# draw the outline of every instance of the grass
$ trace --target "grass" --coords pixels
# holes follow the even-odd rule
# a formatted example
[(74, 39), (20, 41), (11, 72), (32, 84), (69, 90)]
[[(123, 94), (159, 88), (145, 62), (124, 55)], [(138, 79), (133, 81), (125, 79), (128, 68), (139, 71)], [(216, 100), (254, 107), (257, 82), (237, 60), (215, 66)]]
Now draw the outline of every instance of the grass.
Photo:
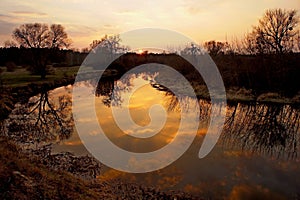
[(0, 67), (1, 70), (3, 71), (1, 75), (0, 75), (4, 86), (6, 87), (13, 88), (25, 86), (31, 83), (39, 84), (44, 83), (60, 80), (66, 77), (75, 77), (76, 74), (79, 68), (79, 66), (74, 66), (72, 67), (66, 67), (54, 68), (54, 74), (47, 75), (45, 79), (41, 79), (39, 75), (31, 75), (30, 72), (25, 69), (26, 68), (19, 67), (13, 72), (8, 72), (6, 71), (6, 67)]
[(99, 188), (93, 188), (90, 182), (79, 179), (65, 172), (50, 170), (36, 160), (25, 155), (21, 151), (15, 144), (1, 136), (0, 139), (0, 199), (99, 199), (103, 194)]
[(125, 183), (117, 179), (111, 180), (102, 180), (98, 179), (89, 181), (74, 177), (73, 175), (63, 171), (50, 169), (43, 165), (39, 159), (23, 153), (21, 149), (11, 141), (5, 137), (0, 137), (0, 199), (82, 199), (106, 199), (110, 200), (117, 199), (186, 199), (200, 199), (179, 191), (162, 192), (158, 189), (151, 187), (146, 187), (132, 183)]

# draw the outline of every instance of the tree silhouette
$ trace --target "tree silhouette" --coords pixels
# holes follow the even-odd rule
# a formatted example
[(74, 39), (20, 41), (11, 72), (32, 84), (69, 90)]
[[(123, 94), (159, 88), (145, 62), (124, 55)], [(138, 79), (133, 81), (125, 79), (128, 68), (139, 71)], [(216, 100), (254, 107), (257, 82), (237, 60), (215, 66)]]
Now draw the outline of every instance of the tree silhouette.
[(199, 46), (194, 44), (195, 43), (191, 43), (191, 44), (186, 46), (181, 52), (182, 55), (192, 55), (192, 56), (196, 55), (200, 53), (201, 55), (202, 51), (202, 48), (201, 50)]
[(105, 35), (101, 40), (93, 40), (91, 44), (90, 43), (90, 48), (94, 51), (98, 51), (96, 50), (102, 49), (102, 51), (107, 51), (108, 53), (112, 55), (114, 54), (126, 52), (124, 51), (128, 50), (128, 48), (123, 46), (121, 46), (120, 41), (121, 43), (121, 39), (119, 35), (115, 35), (109, 36)]
[(57, 49), (66, 48), (70, 46), (70, 41), (66, 32), (65, 31), (63, 26), (59, 24), (53, 24), (49, 27), (47, 24), (36, 23), (32, 24), (24, 24), (14, 30), (12, 37), (18, 42), (21, 47), (28, 48), (32, 49), (32, 63), (33, 71), (39, 73), (44, 80), (47, 72), (46, 67), (48, 59), (48, 56), (50, 53), (49, 49)]
[(224, 53), (224, 49), (226, 45), (226, 43), (221, 42), (217, 42), (213, 40), (211, 41), (209, 41), (204, 43), (204, 47), (208, 52), (211, 55), (215, 56), (221, 53)]
[(250, 33), (249, 36), (256, 44), (256, 48), (259, 53), (271, 53), (282, 54), (285, 52), (291, 51), (293, 49), (294, 41), (296, 34), (295, 28), (299, 19), (296, 14), (297, 14), (296, 10), (288, 10), (290, 11), (279, 9), (271, 9), (266, 11), (264, 15), (259, 21), (258, 25), (253, 27), (253, 32)]

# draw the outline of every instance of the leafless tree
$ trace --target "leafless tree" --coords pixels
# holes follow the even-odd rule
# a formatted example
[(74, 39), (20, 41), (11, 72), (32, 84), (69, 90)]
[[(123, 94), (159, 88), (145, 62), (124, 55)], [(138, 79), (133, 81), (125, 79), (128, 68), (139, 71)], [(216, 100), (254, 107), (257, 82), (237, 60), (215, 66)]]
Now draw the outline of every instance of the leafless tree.
[(251, 54), (253, 55), (259, 53), (263, 53), (262, 49), (261, 48), (257, 48), (259, 47), (256, 42), (255, 33), (256, 32), (253, 32), (245, 34), (245, 36), (242, 40), (241, 42), (243, 47), (242, 50), (243, 48), (243, 53), (247, 54)]
[(297, 14), (296, 10), (289, 10), (275, 9), (271, 9), (266, 11), (264, 15), (259, 21), (258, 25), (253, 27), (253, 32), (248, 36), (255, 40), (257, 49), (262, 52), (266, 52), (280, 54), (293, 50), (293, 41), (296, 35), (295, 28), (299, 19), (296, 14)]
[(193, 43), (190, 43), (192, 44), (186, 46), (181, 52), (182, 55), (192, 55), (192, 56), (196, 55), (200, 53), (202, 54), (202, 49), (197, 45)]
[(63, 26), (59, 24), (53, 24), (49, 27), (47, 24), (35, 23), (30, 23), (28, 24), (23, 24), (18, 28), (14, 29), (12, 36), (17, 42), (20, 46), (33, 49), (32, 52), (33, 67), (41, 76), (41, 78), (45, 78), (47, 73), (46, 69), (47, 55), (50, 53), (45, 50), (54, 49), (68, 48), (71, 43), (70, 39), (68, 39), (68, 35), (65, 31)]
[(217, 42), (213, 40), (211, 41), (209, 41), (204, 43), (204, 47), (208, 52), (210, 55), (214, 55), (215, 56), (221, 53), (224, 53), (224, 49), (227, 44), (222, 42)]
[(50, 27), (50, 38), (52, 39), (51, 44), (51, 48), (57, 48), (59, 49), (64, 48), (68, 48), (70, 45), (71, 44), (71, 40), (69, 39), (67, 34), (64, 29), (66, 29), (60, 24), (52, 24)]
[(91, 44), (90, 43), (90, 48), (95, 51), (96, 51), (100, 49), (103, 51), (107, 51), (110, 54), (115, 54), (124, 52), (128, 50), (128, 47), (123, 46), (119, 43), (121, 43), (121, 39), (119, 35), (115, 35), (109, 36), (105, 35), (101, 40), (93, 40)]
[(35, 23), (33, 24), (23, 24), (18, 28), (16, 28), (13, 32), (13, 38), (22, 46), (26, 48), (65, 48), (69, 47), (69, 46), (71, 42), (68, 38), (68, 36), (66, 32), (65, 31), (63, 26), (59, 24), (52, 24), (49, 30), (49, 26), (47, 24)]

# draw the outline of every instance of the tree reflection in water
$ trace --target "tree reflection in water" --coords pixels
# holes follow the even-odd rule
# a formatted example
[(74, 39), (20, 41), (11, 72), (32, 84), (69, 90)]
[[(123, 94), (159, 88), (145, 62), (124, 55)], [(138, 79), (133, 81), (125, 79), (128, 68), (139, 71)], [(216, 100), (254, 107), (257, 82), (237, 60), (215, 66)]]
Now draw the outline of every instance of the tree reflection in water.
[(244, 150), (248, 150), (274, 156), (281, 156), (289, 158), (296, 158), (299, 150), (299, 125), (300, 121), (299, 114), (299, 109), (290, 105), (268, 104), (241, 104), (239, 103), (228, 107), (228, 115), (222, 136), (223, 141), (229, 146), (238, 147)]
[[(227, 115), (222, 134), (220, 139), (222, 143), (228, 147), (237, 148), (246, 151), (250, 151), (262, 154), (266, 154), (272, 156), (277, 156), (291, 158), (296, 158), (299, 151), (299, 135), (300, 113), (298, 108), (291, 105), (274, 104), (254, 103), (248, 104), (236, 103), (227, 106)], [(96, 96), (103, 96), (103, 103), (107, 106), (119, 106), (123, 103), (122, 96), (122, 92), (129, 91), (133, 88), (132, 80), (138, 77), (142, 77), (144, 80), (148, 80), (152, 87), (165, 93), (165, 105), (169, 111), (181, 112), (181, 109), (187, 110), (196, 104), (196, 100), (186, 96), (177, 97), (170, 91), (154, 81), (156, 74), (141, 74), (133, 74), (121, 80), (102, 79), (98, 84), (96, 91)], [(211, 112), (211, 104), (209, 100), (198, 99), (198, 101), (200, 108), (200, 120), (208, 120)], [(180, 108), (179, 100), (183, 104), (185, 108)]]
[(133, 84), (133, 80), (137, 78), (141, 78), (146, 81), (153, 80), (156, 75), (157, 74), (143, 73), (138, 73), (136, 74), (129, 74), (125, 76), (120, 80), (113, 79), (109, 78), (101, 78), (98, 84), (92, 83), (90, 84), (95, 85), (96, 85), (95, 96), (97, 97), (102, 96), (103, 98), (102, 103), (108, 107), (113, 106), (119, 106), (123, 103), (122, 94), (122, 93), (127, 92), (131, 92), (134, 86)]
[[(246, 151), (250, 151), (262, 154), (279, 157), (296, 158), (299, 152), (299, 145), (300, 139), (299, 134), (300, 116), (300, 112), (298, 108), (291, 105), (271, 104), (261, 104), (259, 103), (247, 104), (236, 103), (236, 104), (227, 106), (227, 116), (220, 139), (222, 143), (228, 147), (237, 148)], [(208, 120), (211, 113), (211, 105), (209, 101), (201, 99), (198, 101), (200, 108), (200, 120)], [(168, 104), (170, 109), (176, 111), (180, 110), (178, 100), (172, 93), (166, 91), (167, 99), (166, 104)], [(181, 100), (185, 106), (191, 106), (191, 99), (180, 98), (180, 102)]]
[(37, 96), (31, 98), (27, 104), (21, 105), (17, 105), (16, 109), (12, 112), (7, 122), (7, 133), (9, 137), (13, 139), (17, 142), (23, 144), (35, 144), (37, 149), (40, 143), (52, 143), (53, 141), (58, 142), (62, 140), (66, 139), (70, 137), (73, 131), (74, 123), (71, 113), (71, 95), (63, 95), (58, 97), (58, 99), (50, 99), (48, 91), (44, 91)]

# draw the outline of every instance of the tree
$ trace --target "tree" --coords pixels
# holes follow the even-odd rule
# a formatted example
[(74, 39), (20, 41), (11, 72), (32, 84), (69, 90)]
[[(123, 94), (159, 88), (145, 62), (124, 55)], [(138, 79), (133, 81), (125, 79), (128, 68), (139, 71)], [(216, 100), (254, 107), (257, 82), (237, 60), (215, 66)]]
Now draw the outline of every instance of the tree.
[(190, 43), (192, 44), (186, 46), (181, 52), (182, 55), (190, 55), (194, 56), (198, 54), (202, 54), (202, 49), (197, 45), (193, 43)]
[(227, 44), (222, 42), (217, 42), (213, 40), (211, 41), (209, 41), (204, 43), (204, 47), (208, 52), (211, 55), (215, 56), (221, 53), (224, 53), (224, 49)]
[(107, 51), (109, 54), (114, 55), (112, 54), (122, 53), (128, 50), (130, 48), (123, 46), (121, 46), (120, 41), (121, 43), (121, 39), (119, 35), (115, 35), (109, 36), (105, 35), (101, 40), (92, 40), (94, 41), (90, 44), (90, 48), (94, 51), (100, 50), (101, 49), (103, 51)]
[(258, 25), (253, 27), (253, 32), (248, 36), (253, 38), (256, 43), (256, 48), (261, 52), (266, 53), (264, 52), (271, 53), (282, 54), (285, 52), (291, 51), (293, 49), (294, 41), (293, 41), (296, 34), (295, 28), (299, 19), (296, 14), (297, 14), (296, 10), (288, 10), (290, 11), (279, 9), (271, 9), (266, 11), (264, 15), (259, 21)]
[(261, 54), (268, 54), (271, 52), (269, 47), (266, 46), (261, 44), (258, 39), (257, 33), (253, 30), (252, 32), (246, 34), (242, 41), (242, 42), (244, 53), (252, 55)]
[(119, 35), (108, 36), (106, 35), (100, 40), (93, 40), (91, 44), (90, 45), (90, 52), (89, 57), (90, 55), (89, 63), (85, 63), (96, 69), (103, 69), (105, 68), (102, 68), (107, 66), (114, 60), (122, 54), (127, 52), (129, 48), (126, 47), (121, 45), (121, 39)]
[(63, 25), (57, 24), (52, 24), (50, 27), (50, 30), (48, 24), (34, 23), (32, 24), (24, 24), (14, 30), (12, 37), (18, 42), (21, 47), (28, 48), (32, 49), (32, 64), (33, 69), (41, 75), (41, 78), (45, 78), (47, 73), (46, 68), (49, 53), (48, 49), (57, 49), (68, 48), (71, 42), (68, 38), (68, 36), (64, 29)]
[(65, 31), (63, 26), (59, 24), (53, 24), (50, 26), (51, 32), (50, 30), (50, 35), (52, 40), (51, 44), (51, 48), (55, 48), (59, 49), (64, 48), (68, 48), (70, 46), (71, 42), (71, 41), (68, 37), (67, 33)]

